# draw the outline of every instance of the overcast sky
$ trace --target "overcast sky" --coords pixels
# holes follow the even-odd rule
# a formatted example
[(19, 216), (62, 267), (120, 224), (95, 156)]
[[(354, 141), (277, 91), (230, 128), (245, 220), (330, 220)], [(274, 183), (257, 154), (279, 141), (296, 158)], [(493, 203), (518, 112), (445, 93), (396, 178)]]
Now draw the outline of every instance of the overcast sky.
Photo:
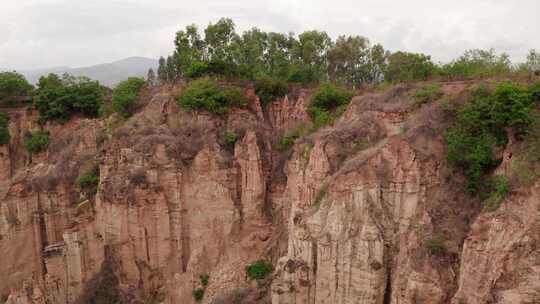
[(390, 50), (403, 50), (428, 53), (437, 61), (447, 61), (461, 54), (467, 48), (492, 48), (509, 53), (514, 61), (523, 60), (529, 48), (540, 49), (540, 0), (459, 0), (447, 1), (425, 0), (270, 0), (23, 0), (1, 0), (0, 21), (0, 68), (29, 69), (58, 66), (82, 66), (113, 61), (131, 56), (158, 57), (172, 52), (174, 33), (188, 24), (195, 23), (202, 27), (222, 17), (230, 17), (236, 22), (238, 33), (254, 25), (266, 31), (291, 32), (297, 33), (312, 29), (326, 30), (333, 38), (340, 34), (361, 35), (380, 43)]

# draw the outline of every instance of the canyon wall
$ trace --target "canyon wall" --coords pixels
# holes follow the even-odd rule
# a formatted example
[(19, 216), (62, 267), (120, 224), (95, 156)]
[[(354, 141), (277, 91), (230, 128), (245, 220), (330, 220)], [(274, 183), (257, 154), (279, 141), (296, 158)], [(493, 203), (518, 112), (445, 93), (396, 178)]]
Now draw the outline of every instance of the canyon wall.
[[(446, 164), (443, 134), (447, 124), (440, 101), (418, 107), (410, 96), (415, 86), (395, 86), (380, 92), (368, 92), (354, 98), (345, 113), (331, 125), (304, 135), (291, 147), (280, 147), (279, 138), (310, 123), (306, 110), (310, 100), (310, 90), (300, 89), (263, 107), (251, 88), (245, 92), (251, 101), (247, 109), (233, 109), (223, 118), (203, 112), (189, 113), (178, 108), (175, 97), (181, 87), (165, 86), (147, 89), (141, 96), (139, 111), (125, 122), (115, 116), (96, 120), (74, 118), (64, 125), (46, 124), (51, 140), (48, 151), (30, 156), (23, 147), (26, 132), (38, 129), (35, 111), (23, 109), (9, 110), (12, 143), (0, 147), (0, 303), (23, 304), (114, 303), (100, 301), (105, 294), (126, 303), (196, 303), (191, 292), (204, 287), (203, 303), (261, 303), (284, 304), (364, 303), (390, 304), (421, 303), (540, 303), (540, 181), (514, 190), (495, 213), (482, 210), (481, 202), (463, 192), (465, 179)], [(99, 167), (99, 189), (93, 198), (81, 195), (75, 180), (92, 166)], [(247, 279), (245, 266), (260, 259), (272, 261), (275, 269), (270, 279), (257, 281)], [(427, 241), (441, 235), (447, 250), (436, 255), (425, 246)], [(468, 90), (466, 84), (453, 83), (442, 85), (446, 97)], [(238, 139), (233, 144), (225, 139), (224, 132), (234, 132)], [(209, 275), (208, 286), (202, 286), (200, 276)]]

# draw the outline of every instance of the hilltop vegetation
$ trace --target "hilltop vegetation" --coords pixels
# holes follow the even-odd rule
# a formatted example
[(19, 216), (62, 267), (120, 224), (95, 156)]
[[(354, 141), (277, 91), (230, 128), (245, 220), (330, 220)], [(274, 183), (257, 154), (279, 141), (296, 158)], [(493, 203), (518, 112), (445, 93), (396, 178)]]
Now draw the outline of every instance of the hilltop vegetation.
[(465, 51), (463, 55), (448, 63), (435, 63), (429, 55), (399, 51), (392, 53), (379, 44), (371, 44), (367, 38), (359, 36), (339, 36), (335, 41), (324, 31), (307, 31), (297, 35), (265, 32), (257, 28), (253, 28), (240, 34), (236, 32), (234, 21), (224, 18), (208, 25), (201, 34), (195, 25), (190, 25), (175, 34), (175, 52), (166, 58), (160, 58), (157, 76), (161, 82), (174, 81), (180, 78), (197, 78), (206, 76), (248, 79), (272, 79), (295, 83), (310, 84), (322, 82), (331, 82), (351, 87), (389, 82), (417, 81), (431, 79), (454, 80), (505, 75), (513, 73), (528, 73), (540, 70), (540, 52), (531, 49), (526, 62), (514, 66), (506, 54), (497, 54), (494, 49), (486, 50), (476, 49)]

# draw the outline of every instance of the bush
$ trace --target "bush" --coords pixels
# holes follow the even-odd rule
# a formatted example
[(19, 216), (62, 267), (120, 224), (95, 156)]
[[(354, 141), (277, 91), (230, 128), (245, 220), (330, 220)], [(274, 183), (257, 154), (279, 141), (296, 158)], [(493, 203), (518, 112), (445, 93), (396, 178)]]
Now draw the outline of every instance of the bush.
[(119, 83), (117, 87), (113, 91), (112, 99), (112, 103), (114, 111), (118, 113), (122, 116), (126, 118), (132, 115), (134, 106), (138, 96), (141, 89), (146, 83), (143, 78), (130, 77), (126, 80)]
[(510, 189), (508, 181), (506, 177), (502, 175), (497, 175), (491, 179), (489, 184), (491, 189), (489, 197), (484, 203), (486, 210), (490, 211), (494, 211), (498, 209), (501, 203), (506, 197), (509, 193)]
[(431, 254), (435, 255), (439, 255), (443, 254), (447, 252), (447, 248), (445, 244), (445, 239), (444, 235), (440, 234), (437, 234), (431, 238), (426, 240), (424, 244), (424, 246), (428, 249)]
[(207, 78), (193, 81), (183, 92), (179, 98), (179, 103), (183, 108), (191, 110), (205, 110), (215, 114), (221, 115), (227, 113), (230, 107), (236, 106), (239, 107), (243, 107), (247, 105), (247, 100), (240, 90), (240, 89), (233, 87), (225, 88), (221, 88), (213, 81)]
[(97, 193), (99, 181), (99, 166), (95, 166), (80, 176), (77, 180), (77, 184), (80, 190), (85, 192), (86, 194), (90, 195), (94, 195)]
[(263, 279), (273, 272), (273, 267), (271, 263), (267, 261), (261, 260), (259, 260), (247, 266), (246, 269), (247, 274), (250, 279), (254, 279), (258, 280)]
[(198, 78), (210, 74), (209, 64), (207, 62), (201, 61), (195, 61), (188, 67), (184, 73), (184, 76), (190, 78)]
[(201, 275), (200, 278), (201, 285), (205, 287), (207, 286), (209, 282), (209, 277), (210, 279), (209, 275)]
[(2, 72), (0, 75), (0, 101), (3, 104), (9, 104), (13, 102), (13, 97), (29, 96), (32, 92), (33, 86), (28, 83), (24, 76), (18, 73), (14, 72)]
[(290, 82), (305, 84), (317, 83), (320, 79), (320, 73), (319, 69), (315, 66), (311, 65), (299, 64), (295, 64), (290, 67), (288, 74), (287, 80)]
[(257, 79), (255, 83), (255, 89), (256, 93), (260, 98), (263, 105), (267, 104), (275, 100), (284, 96), (288, 93), (288, 86), (286, 82), (268, 76), (264, 76)]
[(9, 131), (9, 118), (8, 114), (4, 112), (0, 112), (0, 145), (9, 144), (11, 137)]
[(47, 132), (42, 131), (38, 131), (36, 132), (28, 134), (30, 135), (26, 138), (25, 142), (25, 146), (28, 152), (31, 153), (38, 153), (47, 150), (49, 143), (49, 133)]
[(456, 119), (454, 123), (448, 130), (445, 136), (447, 144), (447, 159), (449, 163), (462, 169), (468, 180), (468, 190), (473, 193), (477, 191), (483, 182), (483, 177), (488, 169), (498, 164), (499, 160), (494, 159), (493, 149), (497, 146), (506, 146), (508, 139), (505, 129), (510, 127), (518, 133), (524, 133), (533, 121), (534, 103), (530, 93), (522, 87), (509, 83), (501, 83), (492, 94), (484, 86), (474, 92), (472, 100), (457, 110)]
[(315, 130), (321, 126), (331, 123), (333, 120), (344, 112), (352, 97), (353, 93), (347, 90), (335, 86), (327, 83), (320, 86), (313, 94), (313, 100), (308, 109), (308, 113), (313, 121)]
[(66, 74), (61, 78), (54, 74), (49, 74), (48, 76), (40, 78), (34, 100), (34, 104), (40, 115), (39, 121), (43, 123), (48, 120), (56, 120), (62, 123), (66, 122), (70, 118), (72, 114), (77, 113), (90, 117), (97, 117), (101, 106), (103, 97), (105, 90), (97, 81), (93, 81), (85, 77), (74, 77)]
[(224, 138), (225, 136), (225, 141), (226, 141), (228, 145), (233, 146), (235, 146), (234, 145), (238, 139), (238, 135), (236, 133), (227, 131), (229, 132), (225, 132)]
[(436, 72), (436, 68), (430, 57), (422, 54), (403, 52), (402, 51), (391, 54), (388, 58), (388, 63), (384, 71), (384, 77), (387, 82), (402, 82), (411, 81), (426, 80)]
[(289, 133), (280, 138), (279, 143), (278, 149), (282, 151), (289, 149), (300, 136), (299, 132), (295, 131), (293, 131)]
[(204, 297), (204, 289), (200, 288), (197, 288), (192, 291), (193, 298), (197, 301), (201, 301)]
[(505, 54), (497, 55), (493, 49), (485, 50), (474, 49), (466, 51), (463, 55), (450, 63), (441, 66), (438, 71), (439, 75), (452, 79), (458, 79), (480, 77), (494, 76), (508, 73), (512, 71), (512, 67), (508, 55)]
[(439, 85), (437, 84), (429, 84), (416, 91), (413, 95), (413, 96), (415, 100), (415, 105), (418, 107), (422, 105), (427, 103), (432, 102), (440, 98), (443, 94)]
[(540, 82), (536, 82), (536, 83), (530, 86), (529, 89), (530, 92), (532, 97), (535, 102), (540, 102)]

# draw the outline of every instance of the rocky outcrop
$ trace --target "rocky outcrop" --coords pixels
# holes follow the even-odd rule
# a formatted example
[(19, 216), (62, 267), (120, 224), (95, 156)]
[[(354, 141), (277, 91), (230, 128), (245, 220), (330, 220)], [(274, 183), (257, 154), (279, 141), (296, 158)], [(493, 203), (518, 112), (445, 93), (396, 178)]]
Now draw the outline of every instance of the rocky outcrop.
[[(0, 274), (0, 304), (89, 303), (93, 298), (112, 297), (126, 303), (195, 303), (192, 290), (204, 288), (203, 303), (261, 303), (284, 304), (358, 303), (390, 304), (417, 303), (537, 303), (540, 298), (540, 239), (540, 184), (514, 191), (497, 212), (482, 212), (479, 202), (462, 192), (464, 179), (446, 165), (444, 154), (444, 114), (437, 102), (417, 109), (409, 96), (415, 86), (400, 86), (355, 97), (344, 114), (334, 123), (298, 140), (289, 151), (277, 149), (279, 137), (310, 121), (306, 112), (311, 91), (302, 89), (263, 107), (251, 89), (246, 90), (252, 104), (246, 109), (233, 109), (225, 118), (203, 113), (188, 113), (178, 108), (174, 96), (182, 86), (153, 87), (142, 94), (138, 112), (125, 122), (111, 118), (94, 120), (74, 118), (65, 125), (50, 124), (45, 127), (52, 139), (48, 152), (29, 156), (23, 148), (25, 132), (37, 129), (35, 112), (23, 110), (10, 111), (11, 144), (0, 148)], [(95, 197), (82, 195), (76, 185), (77, 177), (93, 166), (99, 166), (99, 189)], [(257, 282), (246, 279), (245, 266), (258, 259), (272, 260), (275, 270), (271, 278)], [(426, 244), (436, 236), (442, 236), (446, 251), (439, 253), (431, 252)], [(467, 89), (458, 83), (442, 86), (446, 96)], [(225, 131), (238, 135), (235, 143), (225, 140)], [(209, 276), (208, 285), (201, 283), (201, 276)]]

